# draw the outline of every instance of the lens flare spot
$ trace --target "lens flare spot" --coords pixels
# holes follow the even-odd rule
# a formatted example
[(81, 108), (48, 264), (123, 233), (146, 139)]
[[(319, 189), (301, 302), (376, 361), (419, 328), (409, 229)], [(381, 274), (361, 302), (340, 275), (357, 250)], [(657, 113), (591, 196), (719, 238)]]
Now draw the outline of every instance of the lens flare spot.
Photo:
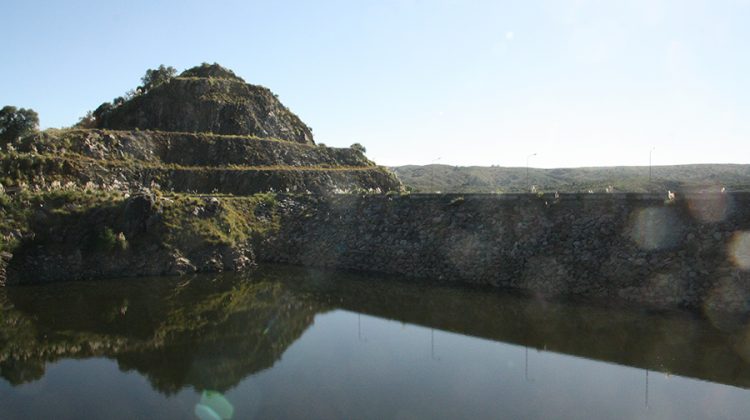
[(736, 266), (743, 270), (750, 270), (750, 231), (746, 231), (742, 232), (738, 232), (734, 234), (729, 246), (729, 254), (731, 259)]
[(750, 362), (750, 326), (748, 326), (745, 331), (745, 333), (742, 340), (739, 341), (735, 347), (735, 351), (747, 362)]
[(630, 225), (630, 237), (642, 248), (648, 250), (656, 250), (674, 247), (682, 234), (682, 227), (677, 218), (671, 210), (666, 208), (652, 207), (643, 209), (635, 213)]
[(569, 279), (568, 271), (564, 265), (559, 263), (554, 257), (544, 256), (534, 256), (528, 260), (526, 269), (521, 280), (521, 287), (525, 289), (533, 292), (540, 297), (550, 297), (570, 292), (568, 289)]
[(718, 329), (723, 330), (731, 329), (735, 322), (737, 316), (741, 314), (748, 314), (750, 311), (750, 286), (746, 280), (741, 277), (725, 277), (717, 280), (713, 288), (708, 293), (703, 305), (704, 313), (707, 317)]
[(477, 235), (468, 233), (464, 231), (456, 231), (451, 234), (452, 242), (447, 244), (444, 253), (449, 261), (460, 271), (466, 273), (476, 272), (476, 262), (482, 257), (482, 251), (487, 248), (482, 246), (481, 240)]
[(713, 223), (719, 222), (725, 219), (728, 213), (729, 203), (731, 196), (727, 194), (715, 193), (717, 194), (706, 194), (694, 195), (687, 198), (688, 207), (692, 215), (697, 219), (704, 222)]

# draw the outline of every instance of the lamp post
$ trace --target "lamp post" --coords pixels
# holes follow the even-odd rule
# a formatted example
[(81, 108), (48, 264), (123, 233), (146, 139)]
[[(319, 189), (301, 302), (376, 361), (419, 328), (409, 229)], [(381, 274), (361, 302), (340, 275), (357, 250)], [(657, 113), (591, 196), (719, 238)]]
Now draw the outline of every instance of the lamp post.
[(439, 357), (435, 357), (434, 348), (434, 329), (435, 328), (431, 329), (431, 359), (440, 361), (440, 359)]
[(528, 346), (524, 346), (525, 348), (525, 372), (524, 370), (525, 380), (528, 382), (534, 382), (534, 380), (532, 377), (530, 380), (528, 373)]
[(526, 178), (527, 190), (530, 186), (529, 181), (529, 162), (530, 158), (537, 155), (537, 153), (533, 153), (533, 154), (528, 155), (526, 159)]
[(656, 147), (652, 147), (649, 152), (649, 182), (653, 181), (652, 180), (652, 154), (655, 148)]
[(437, 157), (437, 158), (433, 160), (432, 169), (432, 179), (431, 181), (433, 189), (433, 193), (437, 192), (436, 191), (435, 178), (435, 172), (436, 166), (438, 161), (440, 161), (441, 157)]
[(367, 340), (367, 339), (363, 337), (361, 330), (361, 314), (358, 314), (358, 340), (362, 342), (366, 342)]

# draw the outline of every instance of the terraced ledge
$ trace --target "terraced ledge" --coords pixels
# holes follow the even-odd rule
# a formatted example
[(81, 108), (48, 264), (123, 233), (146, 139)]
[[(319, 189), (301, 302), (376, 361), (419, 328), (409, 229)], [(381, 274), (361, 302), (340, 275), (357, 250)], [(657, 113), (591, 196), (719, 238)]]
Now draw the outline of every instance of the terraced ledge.
[(25, 160), (56, 161), (71, 164), (78, 162), (84, 162), (104, 167), (118, 168), (129, 167), (138, 167), (152, 169), (187, 170), (228, 171), (366, 171), (375, 169), (382, 170), (388, 170), (382, 166), (308, 166), (274, 165), (251, 166), (245, 165), (210, 166), (196, 166), (165, 163), (158, 163), (147, 161), (123, 160), (102, 160), (78, 154), (70, 154), (61, 156), (33, 153), (18, 153), (1, 157), (2, 161)]
[(10, 175), (11, 182), (3, 180), (6, 185), (21, 182), (31, 185), (45, 186), (55, 182), (62, 184), (72, 183), (81, 185), (89, 182), (100, 186), (114, 186), (118, 189), (127, 190), (155, 184), (166, 190), (181, 192), (209, 193), (220, 192), (237, 195), (249, 195), (267, 191), (284, 191), (321, 193), (338, 190), (378, 190), (382, 191), (399, 190), (401, 186), (397, 178), (386, 169), (376, 166), (303, 167), (276, 165), (272, 166), (235, 166), (223, 167), (185, 166), (130, 160), (107, 161), (79, 155), (54, 156), (35, 154), (9, 154), (0, 159), (0, 167), (3, 173)]
[[(171, 79), (173, 81), (207, 81), (215, 83), (236, 83), (246, 85), (247, 83), (246, 81), (238, 77), (234, 78), (228, 77), (206, 77), (184, 76), (177, 76)], [(259, 85), (255, 85), (253, 86), (261, 87), (265, 89), (269, 89)]]
[(72, 128), (61, 130), (53, 129), (40, 133), (43, 135), (52, 135), (60, 133), (67, 133), (71, 134), (84, 133), (98, 133), (114, 135), (149, 134), (172, 136), (204, 137), (217, 140), (243, 140), (265, 142), (280, 142), (286, 145), (296, 146), (308, 148), (315, 148), (320, 146), (300, 143), (273, 137), (261, 137), (249, 135), (221, 134), (206, 132), (167, 131), (150, 129), (136, 130), (100, 129)]
[(33, 138), (29, 139), (16, 148), (21, 152), (34, 152), (57, 155), (76, 154), (107, 160), (130, 159), (178, 164), (188, 166), (225, 166), (229, 165), (260, 166), (286, 165), (291, 166), (374, 166), (375, 164), (358, 151), (348, 148), (332, 148), (299, 143), (271, 138), (261, 138), (248, 136), (221, 135), (206, 133), (183, 133), (156, 131), (125, 131), (82, 129), (75, 130), (49, 130)]

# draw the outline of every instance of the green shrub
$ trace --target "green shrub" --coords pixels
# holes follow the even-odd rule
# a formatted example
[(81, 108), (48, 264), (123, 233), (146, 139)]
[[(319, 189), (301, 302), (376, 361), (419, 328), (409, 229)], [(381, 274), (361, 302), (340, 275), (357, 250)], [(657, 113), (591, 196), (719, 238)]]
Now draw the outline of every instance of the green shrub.
[(350, 146), (351, 149), (361, 153), (364, 154), (366, 153), (366, 148), (362, 145), (359, 143), (355, 143)]
[(116, 246), (119, 250), (123, 251), (128, 249), (129, 245), (129, 244), (123, 232), (119, 232), (116, 236), (115, 238), (116, 242)]
[(98, 248), (109, 252), (116, 250), (125, 251), (129, 246), (129, 245), (124, 233), (120, 232), (116, 235), (111, 228), (105, 227), (99, 235), (97, 239), (97, 244)]
[(0, 143), (2, 144), (14, 142), (21, 138), (38, 131), (39, 125), (39, 121), (38, 114), (32, 109), (17, 108), (13, 106), (5, 106), (0, 111)]

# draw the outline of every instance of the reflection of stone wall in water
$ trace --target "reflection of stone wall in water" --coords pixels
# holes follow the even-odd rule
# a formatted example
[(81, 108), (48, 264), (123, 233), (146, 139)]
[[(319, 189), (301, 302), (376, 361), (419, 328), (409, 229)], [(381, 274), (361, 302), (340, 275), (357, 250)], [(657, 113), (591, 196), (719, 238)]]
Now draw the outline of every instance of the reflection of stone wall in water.
[(526, 290), (546, 296), (575, 295), (601, 299), (623, 300), (658, 307), (675, 307), (740, 312), (750, 310), (750, 276), (747, 271), (750, 265), (750, 194), (695, 194), (666, 203), (664, 197), (630, 194), (540, 196), (522, 195), (484, 195), (340, 196), (330, 199), (310, 197), (288, 198), (278, 234), (256, 250), (261, 260), (400, 274), (418, 277), (491, 285)]
[(188, 385), (198, 389), (227, 390), (248, 375), (271, 367), (281, 355), (311, 324), (314, 316), (321, 308), (297, 295), (289, 295), (279, 283), (265, 282), (250, 282), (240, 278), (221, 277), (214, 279), (204, 277), (195, 279), (132, 280), (120, 283), (74, 283), (26, 288), (8, 288), (0, 291), (0, 375), (14, 385), (42, 378), (46, 363), (66, 358), (108, 357), (116, 359), (121, 369), (139, 371), (149, 378), (154, 388), (166, 393), (176, 392)]
[[(718, 314), (707, 320), (682, 311), (658, 312), (622, 307), (612, 308), (580, 302), (550, 301), (508, 293), (489, 293), (483, 288), (464, 288), (445, 284), (431, 285), (422, 281), (386, 281), (383, 275), (356, 275), (341, 272), (321, 273), (306, 268), (274, 267), (269, 269), (273, 277), (288, 278), (288, 287), (297, 291), (325, 290), (314, 295), (315, 299), (323, 303), (329, 302), (345, 310), (475, 337), (571, 355), (711, 381), (750, 389), (750, 338), (747, 334), (748, 322), (731, 314)], [(314, 282), (301, 281), (303, 277), (314, 278)]]

